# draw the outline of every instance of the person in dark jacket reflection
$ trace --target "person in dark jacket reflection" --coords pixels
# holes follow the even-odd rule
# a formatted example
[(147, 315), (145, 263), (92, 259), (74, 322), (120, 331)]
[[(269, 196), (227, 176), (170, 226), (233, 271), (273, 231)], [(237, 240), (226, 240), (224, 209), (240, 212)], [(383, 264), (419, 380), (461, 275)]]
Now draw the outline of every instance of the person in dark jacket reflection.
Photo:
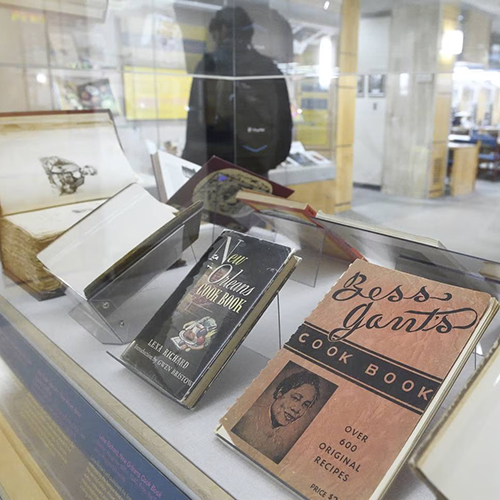
[(205, 54), (196, 68), (191, 90), (187, 123), (186, 144), (183, 154), (183, 158), (201, 165), (214, 155), (235, 163), (258, 174), (264, 175), (283, 161), (289, 153), (292, 135), (292, 122), (288, 92), (285, 79), (273, 60), (257, 52), (251, 43), (254, 31), (253, 23), (246, 11), (240, 7), (226, 7), (218, 11), (210, 23), (209, 31), (214, 40), (216, 48), (213, 52)]

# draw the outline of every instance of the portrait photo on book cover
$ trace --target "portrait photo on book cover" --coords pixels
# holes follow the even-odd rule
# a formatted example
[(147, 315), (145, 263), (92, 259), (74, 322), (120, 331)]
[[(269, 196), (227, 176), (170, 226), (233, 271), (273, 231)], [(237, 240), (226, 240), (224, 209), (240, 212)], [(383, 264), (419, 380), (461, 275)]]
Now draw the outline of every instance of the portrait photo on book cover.
[(338, 386), (310, 371), (290, 361), (285, 366), (249, 409), (231, 430), (237, 436), (278, 465), (296, 443), (336, 390)]

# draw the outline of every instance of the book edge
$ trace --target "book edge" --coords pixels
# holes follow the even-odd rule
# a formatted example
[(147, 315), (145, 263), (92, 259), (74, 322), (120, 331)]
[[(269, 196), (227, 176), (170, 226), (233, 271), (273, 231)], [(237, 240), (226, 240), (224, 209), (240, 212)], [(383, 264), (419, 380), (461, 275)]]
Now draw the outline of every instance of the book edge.
[[(488, 364), (500, 355), (500, 339), (497, 340), (466, 383), (445, 413), (440, 418), (437, 424), (418, 446), (415, 452), (409, 460), (410, 469), (431, 489), (436, 493), (445, 498), (443, 494), (439, 489), (425, 474), (421, 467), (426, 458), (432, 451), (434, 447), (438, 446), (439, 435), (444, 432), (451, 424), (455, 415), (467, 401), (468, 394), (480, 381)], [(497, 301), (496, 309), (498, 312), (499, 305)], [(493, 297), (491, 301), (496, 301)]]
[(154, 174), (156, 180), (159, 196), (159, 201), (163, 203), (168, 203), (168, 197), (161, 167), (161, 163), (158, 152), (156, 152), (150, 155)]
[(442, 242), (433, 238), (425, 236), (416, 235), (393, 229), (383, 227), (375, 224), (375, 225), (354, 220), (340, 220), (333, 215), (325, 213), (320, 210), (316, 216), (317, 220), (338, 224), (360, 230), (373, 232), (374, 233), (403, 240), (422, 244), (436, 248), (446, 249)]
[(421, 417), (393, 463), (371, 496), (371, 500), (378, 500), (382, 498), (407, 460), (420, 439), (423, 433), (433, 419), (456, 380), (464, 368), (465, 364), (493, 318), (499, 308), (499, 303), (495, 298), (491, 297), (488, 306), (475, 329), (453, 365), (451, 366), (438, 391)]

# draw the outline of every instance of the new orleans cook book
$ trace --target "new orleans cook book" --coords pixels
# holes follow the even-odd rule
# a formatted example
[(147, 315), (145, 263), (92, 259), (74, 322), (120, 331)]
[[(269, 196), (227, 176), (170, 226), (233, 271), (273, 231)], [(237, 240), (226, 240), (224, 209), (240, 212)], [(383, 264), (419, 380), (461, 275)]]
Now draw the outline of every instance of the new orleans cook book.
[(121, 356), (124, 364), (161, 391), (187, 407), (193, 407), (235, 351), (295, 268), (299, 260), (288, 247), (231, 231), (224, 231), (213, 244), (143, 330)]
[(350, 500), (378, 499), (383, 495), (437, 409), (485, 329), (498, 309), (498, 302), (485, 293), (455, 287), (357, 260), (349, 268), (285, 345), (222, 419), (216, 432), (224, 441), (240, 451), (304, 497), (309, 499)]

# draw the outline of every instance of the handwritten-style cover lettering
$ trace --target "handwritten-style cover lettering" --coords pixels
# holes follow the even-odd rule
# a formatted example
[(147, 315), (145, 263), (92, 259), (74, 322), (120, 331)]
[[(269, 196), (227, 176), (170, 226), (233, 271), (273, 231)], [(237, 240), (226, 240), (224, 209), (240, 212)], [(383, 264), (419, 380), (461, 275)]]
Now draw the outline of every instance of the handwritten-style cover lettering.
[(335, 500), (369, 499), (396, 459), (472, 335), (491, 300), (487, 294), (443, 284), (377, 266), (358, 260), (349, 268), (276, 356), (221, 421), (217, 434), (305, 497)]

